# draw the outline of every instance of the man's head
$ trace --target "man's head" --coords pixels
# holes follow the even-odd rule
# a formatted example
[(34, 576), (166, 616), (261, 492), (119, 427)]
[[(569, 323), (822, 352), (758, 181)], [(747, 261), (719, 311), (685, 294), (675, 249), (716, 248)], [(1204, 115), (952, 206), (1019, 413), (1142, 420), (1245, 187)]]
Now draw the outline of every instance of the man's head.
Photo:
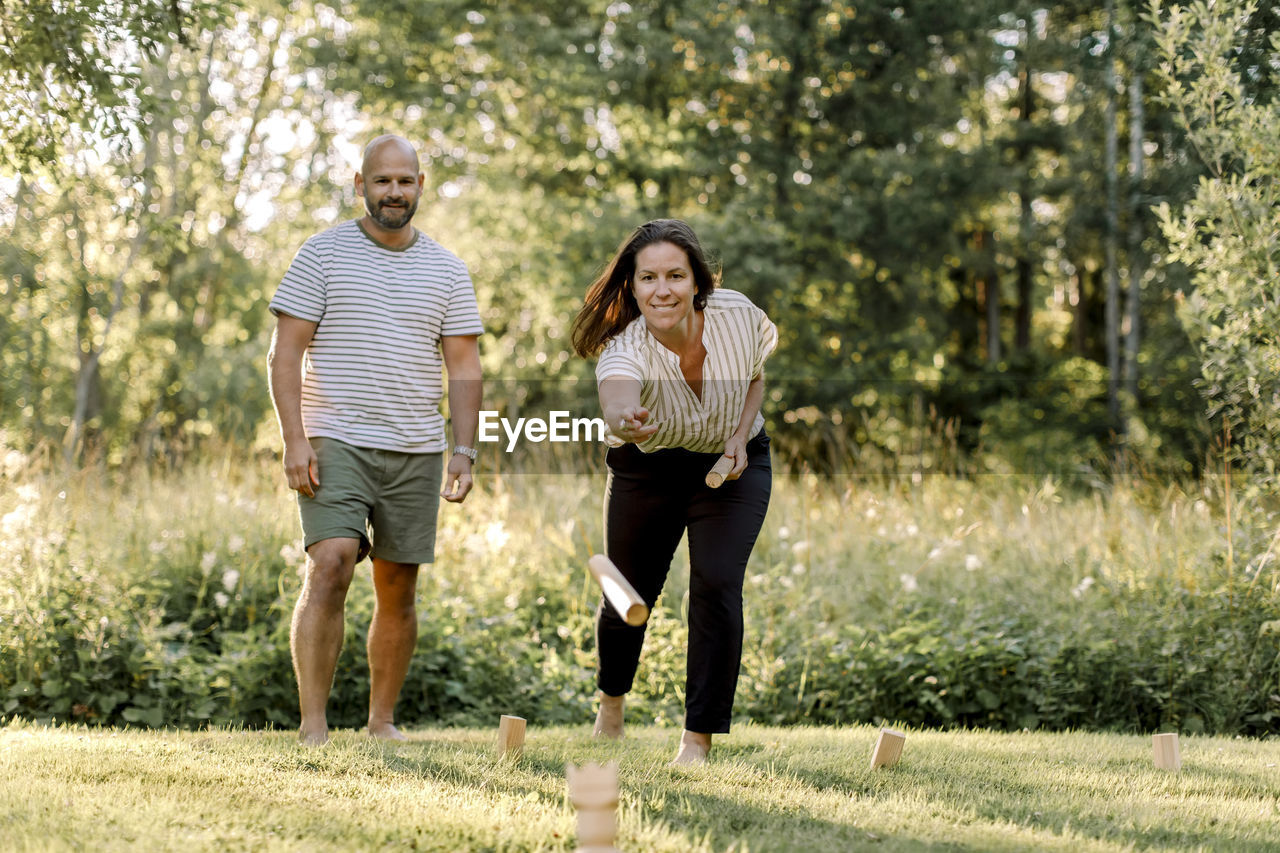
[(361, 169), (355, 176), (355, 191), (363, 196), (368, 214), (380, 227), (393, 231), (406, 227), (416, 212), (424, 181), (416, 151), (406, 139), (393, 135), (382, 135), (373, 140), (365, 147)]

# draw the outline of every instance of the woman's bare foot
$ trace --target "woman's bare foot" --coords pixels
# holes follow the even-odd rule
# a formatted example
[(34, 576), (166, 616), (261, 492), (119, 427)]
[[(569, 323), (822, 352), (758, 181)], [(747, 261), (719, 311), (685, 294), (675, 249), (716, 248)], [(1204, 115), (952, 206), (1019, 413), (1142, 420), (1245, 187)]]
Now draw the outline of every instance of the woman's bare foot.
[(678, 752), (671, 764), (689, 766), (707, 763), (712, 738), (711, 734), (698, 733), (685, 730), (682, 735)]
[(593, 737), (612, 739), (620, 739), (623, 735), (623, 724), (625, 696), (610, 696), (602, 692), (598, 694), (600, 702), (599, 708), (593, 731)]

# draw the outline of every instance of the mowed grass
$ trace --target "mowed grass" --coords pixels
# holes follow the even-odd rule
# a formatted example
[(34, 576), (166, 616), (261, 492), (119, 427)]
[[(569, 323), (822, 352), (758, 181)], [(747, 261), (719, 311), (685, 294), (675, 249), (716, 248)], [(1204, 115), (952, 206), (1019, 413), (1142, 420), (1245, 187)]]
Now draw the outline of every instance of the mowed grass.
[(0, 847), (9, 850), (307, 850), (570, 851), (576, 847), (576, 815), (566, 796), (565, 764), (617, 760), (620, 782), (618, 849), (625, 851), (1208, 850), (1249, 851), (1280, 850), (1280, 742), (1183, 736), (1180, 774), (1153, 768), (1151, 737), (1126, 735), (909, 731), (903, 758), (895, 768), (872, 771), (868, 766), (877, 729), (739, 726), (718, 741), (711, 765), (690, 769), (669, 767), (678, 729), (634, 726), (623, 743), (595, 742), (586, 728), (529, 728), (524, 756), (515, 762), (495, 755), (496, 723), (492, 729), (420, 729), (404, 744), (375, 743), (359, 732), (341, 731), (322, 749), (300, 747), (291, 733), (216, 729), (194, 732), (52, 728), (14, 722), (0, 729)]

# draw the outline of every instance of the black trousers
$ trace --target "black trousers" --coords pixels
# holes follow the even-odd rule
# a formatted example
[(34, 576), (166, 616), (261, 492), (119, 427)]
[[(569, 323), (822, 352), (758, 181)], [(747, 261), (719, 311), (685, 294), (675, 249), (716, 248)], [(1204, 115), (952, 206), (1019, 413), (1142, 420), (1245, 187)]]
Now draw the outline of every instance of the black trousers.
[[(712, 490), (703, 480), (721, 454), (668, 449), (645, 454), (630, 444), (608, 450), (606, 461), (609, 471), (604, 504), (606, 553), (651, 608), (661, 592), (680, 538), (687, 528), (690, 567), (685, 729), (702, 733), (728, 733), (741, 659), (743, 631), (742, 590), (747, 562), (767, 512), (772, 479), (768, 436), (762, 431), (747, 444), (749, 463), (739, 478)], [(605, 694), (617, 697), (631, 690), (647, 626), (630, 627), (602, 597), (597, 613), (598, 687)]]

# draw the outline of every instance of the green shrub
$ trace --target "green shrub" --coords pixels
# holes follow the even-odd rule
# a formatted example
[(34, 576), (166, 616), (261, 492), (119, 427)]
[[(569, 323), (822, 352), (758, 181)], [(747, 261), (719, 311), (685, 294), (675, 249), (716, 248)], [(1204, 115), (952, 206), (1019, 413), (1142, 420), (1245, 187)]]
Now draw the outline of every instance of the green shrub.
[[(747, 632), (736, 709), (739, 718), (779, 724), (895, 721), (914, 726), (1147, 731), (1159, 728), (1256, 735), (1280, 733), (1280, 595), (1272, 551), (1276, 514), (1234, 518), (1231, 550), (1212, 486), (1065, 493), (1053, 482), (994, 476), (975, 481), (927, 477), (918, 487), (861, 485), (808, 477), (781, 478), (745, 582)], [(273, 461), (229, 477), (209, 470), (62, 485), (50, 475), (7, 484), (0, 511), (0, 716), (121, 726), (297, 726), (297, 705), (288, 636), (301, 556), (292, 501), (279, 484)], [(550, 475), (484, 480), (463, 508), (442, 508), (436, 565), (423, 567), (418, 596), (419, 643), (397, 712), (400, 723), (491, 724), (501, 713), (516, 713), (542, 725), (587, 723), (594, 703), (593, 617), (598, 595), (583, 566), (600, 534), (598, 482), (583, 476)], [(629, 709), (634, 721), (680, 722), (684, 692), (686, 556), (681, 551), (654, 617)], [(364, 646), (374, 598), (363, 566), (347, 600), (346, 638), (330, 703), (331, 724), (361, 727), (367, 715), (368, 675)], [(209, 490), (190, 490), (191, 480), (210, 482)]]

